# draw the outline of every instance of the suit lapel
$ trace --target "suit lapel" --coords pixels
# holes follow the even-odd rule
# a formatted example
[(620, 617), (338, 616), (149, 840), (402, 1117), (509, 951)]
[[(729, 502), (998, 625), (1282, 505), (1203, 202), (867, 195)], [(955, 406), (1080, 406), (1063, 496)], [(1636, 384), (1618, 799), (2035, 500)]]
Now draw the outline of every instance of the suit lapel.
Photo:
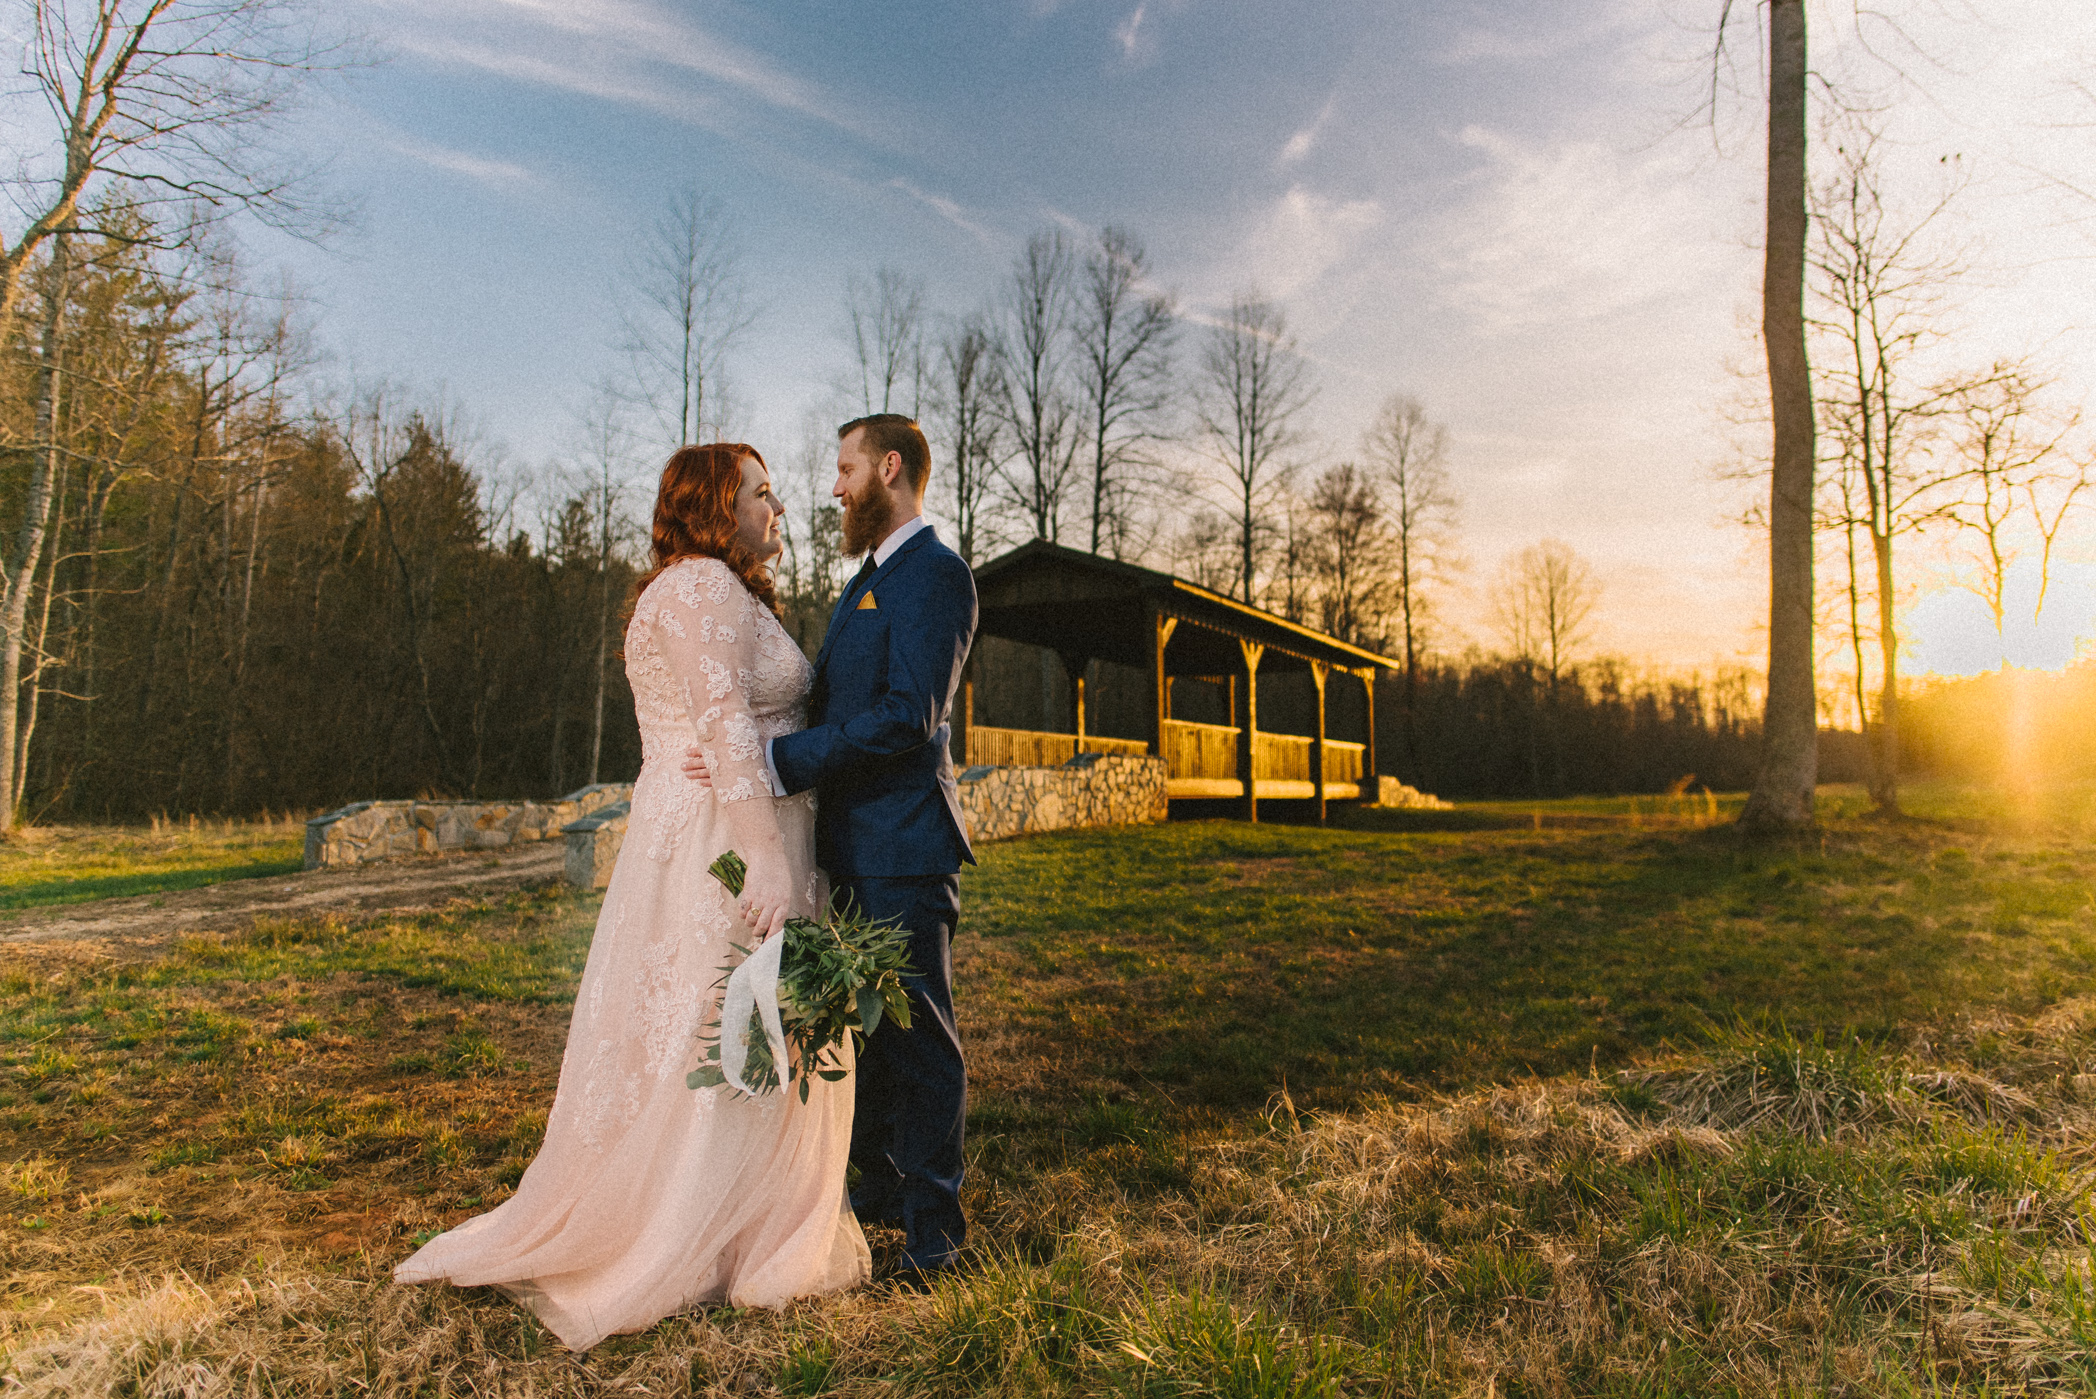
[(933, 528), (928, 523), (903, 543), (886, 562), (848, 588), (837, 604), (815, 663), (815, 669), (818, 674), (822, 672), (831, 648), (841, 629), (849, 624), (857, 609), (858, 600), (873, 591), (874, 587), (926, 539), (934, 535)]

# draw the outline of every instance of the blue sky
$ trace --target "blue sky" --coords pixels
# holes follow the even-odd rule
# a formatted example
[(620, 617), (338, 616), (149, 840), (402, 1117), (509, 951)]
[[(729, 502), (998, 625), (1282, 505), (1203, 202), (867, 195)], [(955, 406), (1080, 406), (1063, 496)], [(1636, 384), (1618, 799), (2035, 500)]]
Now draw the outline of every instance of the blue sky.
[[(1756, 540), (1732, 524), (1744, 498), (1719, 470), (1734, 455), (1741, 369), (1753, 370), (1760, 160), (1751, 98), (1725, 101), (1715, 129), (1695, 123), (1714, 2), (1439, 4), (1359, 0), (1019, 0), (867, 5), (863, 0), (358, 0), (342, 7), (386, 61), (328, 86), (301, 128), (360, 212), (356, 227), (318, 252), (258, 244), (260, 255), (292, 262), (340, 380), (385, 378), (452, 397), (511, 472), (538, 473), (567, 450), (589, 383), (616, 369), (620, 263), (635, 234), (679, 187), (696, 186), (729, 209), (760, 316), (731, 365), (750, 440), (782, 456), (845, 365), (841, 302), (847, 277), (890, 265), (927, 281), (935, 309), (958, 314), (987, 298), (1030, 232), (1125, 224), (1147, 242), (1158, 277), (1196, 318), (1252, 286), (1281, 300), (1317, 372), (1313, 463), (1344, 457), (1386, 392), (1415, 392), (1451, 429), (1474, 587), (1450, 601), (1456, 631), (1490, 642), (1482, 594), (1500, 557), (1549, 533), (1568, 540), (1605, 580), (1605, 647), (1677, 665), (1753, 658), (1762, 588)], [(1986, 168), (1971, 220), (1986, 251), (1972, 303), (1973, 343), (2087, 363), (2092, 207), (2060, 191), (2054, 176), (2096, 168), (2096, 137), (2057, 124), (2080, 111), (2067, 84), (2096, 52), (2089, 7), (2018, 0), (1975, 14), (1945, 0), (1909, 25), (1926, 56), (1914, 85), (1878, 82), (1917, 171), (1947, 142)], [(1883, 75), (1832, 18), (1817, 33), (1828, 70)]]

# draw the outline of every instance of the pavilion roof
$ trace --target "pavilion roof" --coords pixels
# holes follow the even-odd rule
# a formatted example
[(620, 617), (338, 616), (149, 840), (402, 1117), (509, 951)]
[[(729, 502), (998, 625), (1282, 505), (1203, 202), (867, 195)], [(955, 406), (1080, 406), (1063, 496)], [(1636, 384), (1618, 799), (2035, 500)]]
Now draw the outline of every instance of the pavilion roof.
[(1238, 641), (1250, 641), (1266, 648), (1260, 670), (1308, 669), (1314, 661), (1349, 671), (1401, 668), (1397, 661), (1172, 575), (1037, 540), (978, 566), (975, 571), (981, 611), (979, 633), (1045, 647), (1073, 657), (1095, 658), (1141, 667), (1149, 663), (1153, 615), (1179, 620), (1167, 653), (1167, 672), (1174, 675), (1224, 675), (1242, 669)]

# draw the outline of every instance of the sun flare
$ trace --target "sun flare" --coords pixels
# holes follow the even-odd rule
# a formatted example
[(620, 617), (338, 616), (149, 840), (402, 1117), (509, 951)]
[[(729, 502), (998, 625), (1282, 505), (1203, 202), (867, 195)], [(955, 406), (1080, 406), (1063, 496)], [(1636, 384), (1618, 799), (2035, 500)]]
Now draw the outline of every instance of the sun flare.
[(1913, 605), (1904, 622), (1915, 674), (1947, 676), (1973, 675), (2007, 666), (2024, 670), (2061, 671), (2096, 648), (2096, 564), (2059, 564), (2038, 613), (2039, 579), (2035, 564), (2012, 564), (2005, 594), (2005, 622), (1998, 636), (1986, 604), (1975, 593), (1953, 585), (1924, 595)]

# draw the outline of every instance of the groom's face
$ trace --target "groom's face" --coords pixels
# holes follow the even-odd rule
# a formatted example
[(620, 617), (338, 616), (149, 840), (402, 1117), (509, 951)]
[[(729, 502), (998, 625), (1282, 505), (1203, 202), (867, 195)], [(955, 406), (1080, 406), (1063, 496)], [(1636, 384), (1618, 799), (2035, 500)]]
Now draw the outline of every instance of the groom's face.
[(897, 505), (894, 492), (866, 446), (864, 428), (855, 430), (839, 443), (837, 480), (832, 495), (843, 503), (843, 552), (849, 557), (857, 557), (874, 548), (886, 536), (894, 520)]

